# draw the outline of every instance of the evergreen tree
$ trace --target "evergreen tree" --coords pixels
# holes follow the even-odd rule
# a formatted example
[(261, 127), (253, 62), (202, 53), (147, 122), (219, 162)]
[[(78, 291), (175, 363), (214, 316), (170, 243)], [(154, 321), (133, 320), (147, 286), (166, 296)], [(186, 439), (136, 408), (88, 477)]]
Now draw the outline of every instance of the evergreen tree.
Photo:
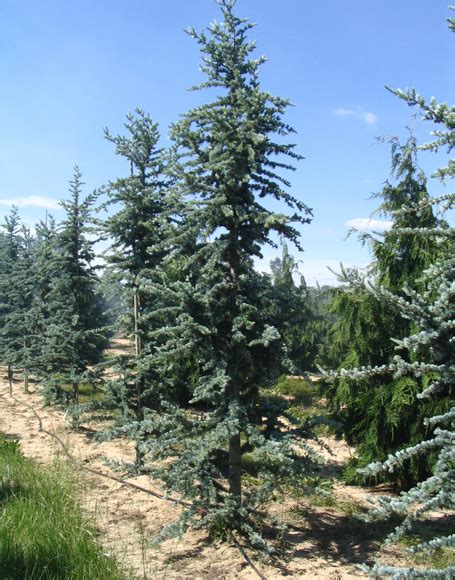
[[(263, 408), (258, 389), (275, 378), (280, 366), (281, 347), (279, 333), (267, 321), (263, 310), (270, 296), (261, 275), (254, 271), (253, 258), (260, 257), (262, 244), (273, 244), (272, 233), (298, 244), (297, 224), (309, 221), (309, 209), (287, 192), (288, 182), (276, 172), (281, 169), (292, 170), (292, 165), (280, 159), (280, 155), (300, 159), (293, 146), (281, 141), (293, 130), (281, 120), (289, 102), (261, 90), (258, 75), (265, 58), (252, 59), (254, 44), (246, 38), (253, 25), (233, 14), (234, 0), (219, 0), (224, 22), (211, 24), (207, 34), (190, 29), (189, 34), (199, 43), (203, 56), (202, 70), (208, 79), (196, 89), (217, 88), (219, 95), (214, 102), (192, 109), (170, 130), (178, 153), (174, 166), (176, 186), (186, 204), (179, 243), (168, 258), (179, 266), (180, 274), (172, 283), (160, 283), (169, 316), (161, 336), (167, 335), (153, 357), (165, 384), (183, 358), (194, 360), (203, 353), (196, 372), (186, 378), (193, 388), (189, 408), (180, 406), (163, 392), (160, 412), (146, 414), (145, 425), (149, 435), (145, 448), (149, 461), (157, 461), (154, 473), (160, 476), (170, 491), (177, 491), (192, 502), (176, 526), (178, 530), (193, 522), (221, 535), (237, 529), (259, 545), (262, 541), (253, 528), (254, 507), (268, 500), (281, 475), (305, 463), (304, 458), (296, 459), (298, 443), (291, 430), (286, 435), (278, 428), (277, 419)], [(260, 463), (264, 487), (244, 489), (242, 459), (247, 451)], [(261, 203), (267, 196), (283, 202), (293, 210), (292, 215), (277, 214)]]
[(158, 125), (139, 108), (132, 114), (128, 114), (125, 125), (127, 136), (113, 136), (105, 129), (105, 138), (115, 145), (116, 153), (126, 159), (130, 167), (130, 176), (111, 182), (105, 189), (109, 199), (104, 207), (114, 206), (117, 210), (105, 220), (104, 229), (112, 244), (108, 256), (108, 276), (111, 283), (116, 281), (123, 294), (126, 314), (121, 321), (120, 330), (126, 335), (134, 338), (134, 355), (122, 356), (117, 362), (115, 369), (117, 378), (109, 383), (113, 403), (122, 409), (120, 421), (121, 432), (127, 431), (130, 437), (136, 440), (136, 464), (142, 465), (142, 444), (143, 434), (141, 428), (145, 410), (157, 407), (160, 386), (153, 366), (148, 361), (152, 359), (156, 340), (150, 335), (160, 324), (158, 296), (153, 296), (143, 290), (143, 285), (152, 276), (156, 276), (164, 257), (169, 250), (168, 244), (173, 232), (172, 221), (167, 183), (164, 150), (158, 147), (159, 135)]
[[(425, 421), (428, 431), (427, 435), (414, 445), (407, 446), (389, 455), (385, 461), (372, 463), (364, 472), (369, 475), (395, 471), (418, 455), (434, 456), (431, 474), (408, 491), (402, 492), (399, 498), (382, 497), (374, 516), (387, 517), (394, 513), (405, 517), (401, 524), (388, 539), (393, 542), (413, 529), (414, 522), (432, 510), (454, 510), (455, 504), (455, 466), (454, 343), (455, 311), (454, 307), (455, 285), (455, 267), (454, 250), (455, 229), (441, 222), (437, 227), (402, 227), (399, 233), (414, 239), (436, 239), (445, 250), (426, 270), (419, 291), (405, 286), (402, 295), (398, 295), (380, 286), (369, 286), (377, 299), (400, 313), (403, 318), (412, 322), (408, 336), (396, 341), (400, 353), (386, 365), (343, 372), (352, 376), (375, 376), (393, 372), (396, 378), (408, 376), (419, 379), (422, 375), (432, 377), (418, 395), (419, 401), (449, 401), (451, 406), (441, 413), (428, 415)], [(447, 147), (449, 154), (455, 143), (455, 107), (444, 103), (438, 104), (434, 98), (429, 103), (413, 89), (409, 91), (392, 91), (409, 104), (421, 108), (423, 119), (435, 122), (439, 128), (432, 133), (436, 138), (421, 148), (434, 151)], [(398, 568), (379, 565), (367, 570), (371, 575), (398, 578), (452, 578), (455, 574), (455, 567), (421, 570), (410, 568)], [(455, 206), (455, 195), (448, 193), (436, 198), (426, 198), (400, 208), (395, 215), (402, 218), (409, 214), (416, 219), (430, 207), (438, 207), (443, 213)], [(412, 547), (411, 552), (417, 553), (455, 545), (455, 534), (436, 538)], [(446, 181), (455, 176), (455, 162), (450, 158), (447, 166), (438, 170), (434, 176)], [(449, 19), (450, 28), (455, 32), (455, 19)]]
[(319, 338), (312, 331), (316, 318), (316, 313), (304, 278), (301, 274), (299, 286), (294, 282), (294, 275), (298, 276), (297, 262), (289, 253), (287, 246), (283, 244), (282, 257), (274, 259), (271, 263), (271, 269), (273, 285), (272, 290), (272, 309), (270, 322), (279, 332), (284, 344), (289, 362), (284, 366), (283, 371), (301, 374), (315, 369), (315, 361), (318, 351)]
[(10, 277), (11, 290), (14, 295), (13, 307), (6, 321), (6, 327), (10, 327), (10, 339), (8, 347), (12, 364), (23, 371), (24, 391), (28, 392), (30, 374), (34, 369), (35, 361), (39, 345), (40, 337), (36, 335), (32, 308), (35, 290), (34, 266), (34, 249), (35, 241), (30, 232), (29, 228), (22, 226), (20, 236), (20, 249)]
[(50, 296), (53, 285), (59, 276), (59, 267), (57, 243), (57, 226), (53, 216), (46, 216), (45, 221), (40, 221), (36, 226), (36, 236), (33, 255), (32, 273), (34, 292), (30, 315), (32, 320), (31, 331), (35, 338), (36, 345), (34, 353), (33, 370), (40, 376), (47, 377), (46, 344), (46, 333), (52, 317), (55, 316), (55, 307)]
[[(347, 377), (338, 380), (327, 387), (327, 394), (334, 417), (341, 422), (343, 433), (348, 443), (357, 446), (357, 455), (345, 472), (348, 482), (359, 482), (356, 467), (367, 465), (370, 461), (385, 459), (388, 453), (399, 448), (404, 444), (418, 441), (426, 431), (423, 419), (430, 411), (430, 405), (435, 413), (446, 408), (448, 401), (438, 401), (436, 409), (430, 401), (425, 408), (417, 398), (422, 386), (422, 381), (408, 376), (397, 379), (380, 377), (352, 381)], [(368, 244), (374, 257), (370, 275), (376, 283), (402, 296), (403, 285), (418, 290), (423, 271), (435, 260), (441, 248), (433, 238), (417, 238), (402, 233), (403, 229), (419, 227), (434, 228), (439, 224), (429, 205), (417, 214), (396, 213), (401, 207), (424, 203), (428, 198), (425, 176), (418, 169), (416, 158), (416, 143), (412, 135), (404, 146), (396, 139), (392, 139), (392, 175), (397, 183), (388, 182), (377, 196), (383, 201), (376, 213), (394, 218), (393, 227), (381, 237), (365, 233), (360, 236), (363, 242)], [(411, 331), (412, 322), (402, 318), (399, 312), (392, 311), (372, 294), (359, 278), (358, 284), (337, 290), (331, 309), (338, 317), (332, 331), (331, 357), (339, 359), (340, 368), (384, 365), (393, 357), (395, 350), (393, 339), (403, 338)], [(416, 459), (392, 477), (405, 487), (428, 473), (429, 465), (426, 458)]]
[(35, 283), (33, 266), (34, 262), (34, 247), (35, 241), (27, 227), (21, 225), (17, 209), (13, 208), (11, 214), (5, 218), (4, 228), (6, 233), (2, 238), (2, 274), (0, 283), (1, 291), (1, 317), (2, 327), (0, 333), (0, 347), (4, 361), (7, 365), (10, 388), (12, 387), (13, 369), (22, 370), (24, 381), (24, 391), (28, 392), (30, 372), (33, 370), (36, 353), (40, 341), (34, 332), (32, 309)]
[[(43, 295), (39, 298), (48, 302), (48, 318), (45, 322), (42, 357), (42, 372), (48, 376), (48, 385), (60, 391), (62, 384), (71, 383), (73, 398), (77, 403), (79, 383), (85, 379), (90, 366), (99, 363), (107, 341), (101, 298), (97, 290), (99, 283), (93, 263), (95, 257), (94, 246), (97, 240), (93, 239), (91, 208), (94, 202), (94, 195), (81, 199), (82, 180), (80, 172), (76, 165), (73, 179), (70, 183), (70, 199), (60, 202), (65, 211), (65, 217), (59, 225), (53, 244), (43, 246), (44, 257), (50, 252), (49, 267), (53, 273), (43, 281), (42, 288)], [(52, 231), (43, 231), (47, 245), (51, 242)], [(45, 287), (49, 283), (49, 292)]]
[(1, 268), (0, 269), (0, 358), (7, 369), (7, 374), (10, 390), (12, 392), (12, 386), (15, 358), (15, 352), (11, 345), (17, 340), (17, 328), (10, 322), (16, 311), (17, 302), (21, 300), (17, 293), (17, 285), (12, 283), (16, 273), (15, 269), (21, 250), (21, 225), (17, 208), (13, 207), (9, 215), (5, 217), (4, 222), (1, 226), (4, 230), (0, 239), (1, 244), (0, 249)]
[(336, 315), (330, 312), (330, 305), (335, 289), (329, 285), (317, 286), (308, 288), (308, 295), (312, 317), (306, 329), (306, 340), (317, 346), (317, 352), (314, 360), (317, 370), (321, 367), (332, 368), (336, 365), (331, 357), (331, 337), (330, 333), (337, 319)]

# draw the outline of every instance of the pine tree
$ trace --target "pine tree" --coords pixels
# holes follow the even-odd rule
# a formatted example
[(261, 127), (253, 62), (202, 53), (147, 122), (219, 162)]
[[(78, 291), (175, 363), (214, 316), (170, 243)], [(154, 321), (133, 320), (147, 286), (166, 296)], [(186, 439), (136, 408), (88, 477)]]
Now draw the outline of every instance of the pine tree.
[[(258, 544), (264, 543), (254, 530), (254, 508), (268, 499), (281, 476), (306, 460), (295, 461), (297, 441), (291, 431), (285, 435), (278, 427), (276, 418), (263, 411), (259, 390), (275, 378), (280, 366), (281, 347), (279, 333), (265, 319), (263, 309), (269, 297), (261, 275), (254, 271), (253, 258), (260, 257), (262, 244), (273, 244), (272, 233), (298, 244), (298, 231), (294, 225), (310, 221), (308, 208), (287, 192), (289, 184), (277, 171), (294, 169), (291, 164), (280, 160), (279, 156), (301, 159), (292, 146), (281, 142), (293, 130), (281, 120), (289, 102), (261, 90), (258, 74), (265, 57), (252, 59), (254, 44), (246, 38), (253, 25), (233, 14), (234, 0), (219, 0), (224, 22), (211, 24), (207, 33), (189, 29), (188, 33), (197, 41), (203, 54), (202, 70), (208, 79), (196, 89), (216, 88), (219, 94), (215, 101), (191, 110), (171, 130), (177, 154), (174, 166), (175, 186), (186, 204), (180, 230), (180, 240), (168, 258), (180, 267), (180, 275), (160, 285), (169, 316), (161, 336), (167, 335), (155, 354), (155, 363), (161, 370), (163, 382), (175, 373), (181, 359), (197, 361), (198, 355), (203, 357), (187, 379), (192, 386), (192, 399), (188, 408), (163, 395), (161, 411), (146, 414), (144, 425), (150, 435), (145, 446), (148, 461), (157, 461), (154, 473), (160, 476), (169, 490), (178, 492), (192, 502), (172, 531), (180, 530), (191, 522), (222, 536), (236, 529)], [(249, 452), (260, 464), (264, 486), (246, 490), (243, 485), (242, 457)], [(261, 203), (267, 197), (283, 202), (293, 210), (292, 215), (277, 214)], [(279, 142), (273, 141), (273, 135), (279, 135)]]
[(12, 344), (17, 338), (17, 330), (11, 323), (11, 317), (16, 313), (16, 304), (19, 298), (17, 295), (17, 286), (12, 283), (15, 276), (15, 269), (17, 261), (19, 257), (21, 245), (21, 238), (20, 233), (21, 227), (19, 215), (17, 208), (13, 207), (9, 215), (5, 217), (2, 227), (4, 230), (0, 239), (1, 244), (0, 251), (1, 264), (0, 275), (0, 358), (7, 368), (7, 374), (10, 390), (12, 393), (12, 386), (15, 358), (15, 353)]
[(289, 372), (301, 374), (315, 369), (315, 361), (318, 351), (319, 341), (317, 336), (311, 331), (316, 319), (316, 313), (304, 277), (300, 274), (300, 282), (297, 286), (293, 277), (299, 275), (296, 261), (289, 253), (287, 246), (283, 243), (282, 257), (274, 259), (270, 264), (273, 284), (271, 290), (271, 317), (270, 322), (279, 332), (285, 346), (289, 362), (282, 368), (283, 372)]
[(143, 286), (150, 277), (157, 275), (165, 256), (169, 250), (169, 241), (173, 234), (172, 216), (167, 185), (165, 150), (158, 147), (160, 136), (157, 124), (140, 109), (136, 109), (134, 114), (128, 113), (125, 125), (127, 136), (113, 136), (105, 129), (105, 138), (115, 145), (116, 153), (129, 161), (130, 175), (112, 182), (104, 189), (109, 197), (105, 207), (113, 206), (118, 210), (106, 219), (104, 229), (112, 244), (107, 256), (109, 280), (117, 282), (123, 293), (127, 311), (119, 328), (121, 332), (134, 338), (134, 356), (123, 356), (118, 360), (115, 369), (118, 377), (109, 383), (113, 403), (122, 409), (118, 427), (110, 432), (112, 436), (119, 432), (125, 432), (136, 441), (136, 465), (141, 466), (143, 462), (142, 450), (143, 434), (141, 428), (145, 411), (158, 406), (160, 385), (153, 366), (147, 362), (153, 357), (156, 340), (150, 335), (159, 325), (159, 297), (144, 291)]
[[(430, 411), (441, 412), (447, 407), (448, 401), (439, 401), (436, 408), (432, 402), (423, 407), (417, 397), (424, 379), (405, 377), (397, 379), (382, 376), (371, 379), (353, 381), (346, 377), (328, 386), (327, 395), (335, 419), (341, 421), (343, 433), (349, 444), (357, 446), (357, 456), (350, 464), (345, 474), (349, 482), (361, 482), (356, 468), (381, 459), (404, 444), (418, 441), (427, 430), (422, 420)], [(368, 244), (373, 256), (370, 277), (390, 291), (401, 295), (404, 284), (416, 290), (420, 288), (423, 271), (434, 261), (441, 250), (433, 238), (417, 238), (401, 233), (403, 229), (419, 227), (432, 228), (439, 226), (430, 205), (417, 214), (395, 214), (401, 207), (423, 203), (429, 198), (425, 177), (417, 165), (415, 139), (411, 136), (403, 146), (396, 138), (392, 139), (392, 173), (395, 183), (388, 182), (377, 196), (382, 202), (376, 213), (394, 218), (393, 227), (381, 236), (364, 233), (360, 235), (362, 241)], [(340, 368), (384, 365), (393, 357), (395, 350), (393, 339), (401, 339), (411, 332), (412, 323), (387, 307), (359, 281), (354, 287), (340, 288), (336, 293), (331, 309), (338, 317), (332, 331), (332, 358), (338, 357)], [(428, 473), (429, 465), (426, 458), (417, 459), (392, 476), (404, 488)]]
[[(76, 165), (73, 179), (70, 183), (70, 199), (60, 202), (65, 212), (65, 217), (58, 227), (54, 244), (42, 248), (45, 253), (50, 252), (49, 268), (52, 272), (51, 278), (44, 281), (41, 299), (47, 301), (49, 310), (43, 333), (42, 372), (48, 375), (48, 386), (56, 388), (61, 395), (61, 385), (71, 383), (73, 400), (77, 403), (78, 397), (79, 383), (85, 380), (90, 366), (100, 362), (107, 340), (101, 298), (97, 291), (98, 281), (93, 263), (95, 257), (94, 246), (97, 240), (93, 238), (91, 208), (94, 202), (94, 194), (81, 199), (82, 180), (80, 171)], [(42, 233), (51, 240), (52, 231)], [(50, 283), (47, 295), (45, 286)]]
[(39, 338), (35, 331), (33, 311), (32, 307), (35, 293), (34, 262), (34, 251), (35, 241), (30, 232), (29, 228), (22, 226), (20, 234), (20, 248), (10, 279), (11, 290), (14, 295), (13, 308), (6, 320), (6, 325), (11, 328), (10, 337), (8, 348), (11, 354), (10, 359), (15, 366), (23, 371), (24, 389), (28, 393), (30, 374), (34, 369), (37, 352), (39, 348)]
[(45, 380), (47, 376), (46, 333), (52, 318), (55, 314), (55, 308), (50, 297), (53, 285), (59, 276), (59, 267), (57, 243), (57, 226), (53, 217), (46, 215), (46, 219), (37, 223), (35, 227), (36, 233), (33, 256), (33, 262), (31, 270), (34, 288), (34, 294), (30, 312), (31, 322), (31, 332), (34, 336), (36, 344), (34, 351), (33, 364), (33, 370), (40, 377)]

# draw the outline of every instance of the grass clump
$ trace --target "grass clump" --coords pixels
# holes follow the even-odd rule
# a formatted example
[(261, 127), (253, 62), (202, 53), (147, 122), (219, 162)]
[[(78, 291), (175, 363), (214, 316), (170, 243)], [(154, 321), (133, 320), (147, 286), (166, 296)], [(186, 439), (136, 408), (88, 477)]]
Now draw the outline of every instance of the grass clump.
[(274, 388), (275, 391), (282, 395), (293, 398), (297, 402), (302, 405), (307, 406), (313, 405), (318, 390), (308, 381), (302, 378), (292, 377), (288, 377), (283, 375), (279, 379)]
[(26, 458), (22, 455), (16, 442), (8, 440), (0, 433), (0, 577), (5, 580), (32, 579), (46, 580), (50, 579), (119, 580), (127, 577), (113, 558), (106, 555), (96, 540), (95, 530), (76, 502), (77, 480), (66, 465), (56, 464), (45, 468)]

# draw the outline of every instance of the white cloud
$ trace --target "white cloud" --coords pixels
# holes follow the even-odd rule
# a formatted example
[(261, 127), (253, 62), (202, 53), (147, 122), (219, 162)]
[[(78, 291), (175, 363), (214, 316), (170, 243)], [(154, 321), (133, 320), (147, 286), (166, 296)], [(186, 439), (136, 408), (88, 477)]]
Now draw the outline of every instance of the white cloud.
[(375, 113), (363, 110), (362, 108), (356, 109), (358, 110), (343, 108), (336, 108), (332, 113), (336, 115), (342, 117), (352, 117), (360, 120), (369, 126), (374, 126), (379, 122), (379, 117)]
[(368, 230), (379, 231), (385, 231), (390, 229), (393, 225), (393, 221), (379, 220), (368, 218), (354, 218), (347, 221), (345, 225), (346, 227), (364, 231)]
[(42, 196), (29, 196), (24, 198), (4, 199), (0, 199), (0, 205), (9, 206), (26, 207), (30, 206), (35, 207), (40, 207), (50, 209), (59, 209), (59, 201), (54, 199)]

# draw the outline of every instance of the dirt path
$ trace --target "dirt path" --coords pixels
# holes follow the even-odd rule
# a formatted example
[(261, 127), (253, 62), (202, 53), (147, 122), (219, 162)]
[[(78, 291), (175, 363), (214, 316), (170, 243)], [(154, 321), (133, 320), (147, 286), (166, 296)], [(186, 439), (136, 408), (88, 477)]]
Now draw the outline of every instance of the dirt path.
[[(133, 570), (136, 578), (171, 579), (250, 579), (259, 577), (245, 562), (237, 549), (228, 545), (209, 544), (202, 533), (189, 532), (180, 540), (167, 541), (157, 549), (147, 548), (147, 541), (158, 533), (164, 525), (174, 520), (179, 508), (174, 505), (106, 478), (82, 472), (84, 482), (83, 503), (89, 513), (94, 515), (101, 539), (107, 551), (116, 554), (127, 567)], [(331, 578), (336, 579), (360, 578), (365, 576), (357, 567), (358, 563), (371, 562), (378, 544), (365, 540), (365, 535), (355, 522), (335, 509), (298, 507), (274, 505), (274, 509), (289, 516), (291, 525), (286, 540), (290, 556), (280, 570), (255, 560), (259, 569), (269, 580), (289, 576), (305, 579)], [(0, 431), (18, 439), (25, 455), (46, 464), (62, 453), (61, 447), (53, 438), (39, 430), (39, 423), (32, 410), (25, 405), (31, 405), (42, 420), (44, 429), (56, 434), (62, 439), (74, 458), (82, 464), (105, 473), (110, 473), (103, 460), (104, 456), (114, 459), (131, 460), (134, 451), (126, 441), (96, 443), (90, 435), (71, 431), (65, 413), (57, 406), (44, 406), (38, 393), (24, 394), (19, 383), (15, 385), (14, 394), (18, 401), (9, 397), (7, 385), (4, 381), (0, 383)], [(349, 456), (349, 449), (341, 442), (336, 442), (335, 454), (329, 459), (335, 467)], [(158, 492), (145, 476), (128, 480)], [(344, 485), (342, 493), (362, 499), (364, 494), (356, 488), (350, 491)]]

